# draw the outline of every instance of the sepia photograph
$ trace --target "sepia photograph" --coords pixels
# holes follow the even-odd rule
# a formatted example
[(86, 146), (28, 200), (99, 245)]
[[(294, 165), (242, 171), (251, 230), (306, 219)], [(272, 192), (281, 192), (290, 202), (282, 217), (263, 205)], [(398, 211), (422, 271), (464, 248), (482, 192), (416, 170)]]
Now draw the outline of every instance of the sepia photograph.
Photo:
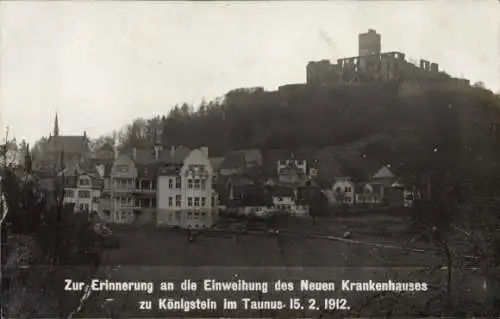
[(500, 1), (68, 1), (0, 1), (0, 318), (353, 318), (500, 317)]

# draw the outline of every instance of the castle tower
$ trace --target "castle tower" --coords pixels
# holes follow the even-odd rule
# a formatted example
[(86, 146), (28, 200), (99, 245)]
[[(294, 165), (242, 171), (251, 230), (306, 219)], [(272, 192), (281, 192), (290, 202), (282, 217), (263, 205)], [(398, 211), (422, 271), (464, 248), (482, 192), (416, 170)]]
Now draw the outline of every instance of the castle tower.
[(54, 136), (59, 136), (59, 130), (58, 119), (58, 115), (56, 111), (54, 126), (53, 132)]
[(359, 34), (359, 56), (375, 55), (379, 55), (381, 52), (381, 35), (374, 30), (370, 28), (367, 33)]

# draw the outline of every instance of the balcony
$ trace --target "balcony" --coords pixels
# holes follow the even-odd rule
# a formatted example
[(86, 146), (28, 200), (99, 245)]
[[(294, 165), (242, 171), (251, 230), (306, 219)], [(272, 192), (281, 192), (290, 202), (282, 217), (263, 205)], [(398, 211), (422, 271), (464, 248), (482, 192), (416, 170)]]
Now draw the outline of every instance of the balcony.
[(132, 191), (135, 193), (140, 194), (152, 194), (156, 193), (156, 189), (150, 188), (136, 188)]
[(118, 186), (113, 189), (113, 192), (118, 193), (116, 192), (127, 193), (134, 192), (135, 190), (135, 188), (131, 186)]

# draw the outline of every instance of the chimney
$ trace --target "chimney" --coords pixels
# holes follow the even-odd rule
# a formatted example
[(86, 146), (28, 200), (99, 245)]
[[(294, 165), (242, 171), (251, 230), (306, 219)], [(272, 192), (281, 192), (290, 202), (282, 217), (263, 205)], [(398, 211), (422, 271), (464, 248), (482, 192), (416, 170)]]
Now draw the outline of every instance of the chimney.
[(135, 147), (133, 147), (133, 159), (135, 162), (137, 153), (137, 148)]
[(175, 151), (175, 147), (172, 145), (170, 152), (170, 156), (173, 157), (174, 157)]
[(209, 157), (208, 148), (209, 147), (203, 146), (200, 148), (202, 152), (207, 158)]

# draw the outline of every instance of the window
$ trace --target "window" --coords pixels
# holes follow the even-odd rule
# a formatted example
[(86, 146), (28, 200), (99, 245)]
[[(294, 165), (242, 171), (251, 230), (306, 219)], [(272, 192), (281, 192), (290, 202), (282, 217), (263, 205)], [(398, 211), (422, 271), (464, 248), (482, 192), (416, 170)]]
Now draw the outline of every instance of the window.
[(192, 207), (193, 203), (193, 198), (192, 197), (188, 197), (188, 207)]
[(194, 205), (195, 207), (199, 207), (200, 205), (200, 197), (195, 197), (194, 200)]
[(192, 179), (188, 179), (188, 189), (192, 189), (193, 187), (193, 180)]
[(194, 215), (195, 218), (198, 218), (199, 217), (199, 213), (197, 212), (195, 212)]
[(83, 198), (88, 198), (92, 197), (90, 195), (90, 191), (84, 190), (80, 190), (78, 193), (78, 197)]
[(174, 179), (170, 178), (168, 180), (168, 188), (173, 188), (173, 180)]
[(168, 202), (168, 206), (171, 207), (173, 206), (173, 198), (171, 197), (169, 197)]
[(181, 195), (176, 195), (176, 200), (175, 198), (176, 204), (174, 204), (178, 207), (182, 206), (181, 205)]
[(92, 203), (98, 203), (99, 202), (99, 198), (97, 197), (93, 197), (92, 201), (94, 202)]
[(169, 214), (169, 222), (171, 223), (173, 220), (173, 214)]
[(202, 180), (201, 183), (201, 189), (204, 190), (206, 189), (206, 180)]
[(204, 212), (202, 212), (201, 215), (203, 217), (205, 217), (206, 213)]
[(187, 214), (187, 219), (192, 219), (192, 214), (193, 213), (189, 212)]
[(80, 204), (80, 211), (84, 211), (84, 204)]
[(65, 190), (64, 193), (64, 197), (69, 198), (73, 198), (74, 196), (74, 191), (72, 190)]
[(176, 178), (176, 188), (181, 188), (181, 178), (182, 177), (178, 176)]
[(200, 181), (199, 179), (195, 179), (194, 182), (194, 188), (196, 189), (200, 189)]
[(206, 199), (207, 198), (203, 197), (201, 199), (201, 206), (204, 207), (206, 206)]
[(90, 179), (87, 177), (82, 177), (81, 179), (80, 177), (79, 184), (79, 185), (83, 186), (87, 186), (90, 185)]

